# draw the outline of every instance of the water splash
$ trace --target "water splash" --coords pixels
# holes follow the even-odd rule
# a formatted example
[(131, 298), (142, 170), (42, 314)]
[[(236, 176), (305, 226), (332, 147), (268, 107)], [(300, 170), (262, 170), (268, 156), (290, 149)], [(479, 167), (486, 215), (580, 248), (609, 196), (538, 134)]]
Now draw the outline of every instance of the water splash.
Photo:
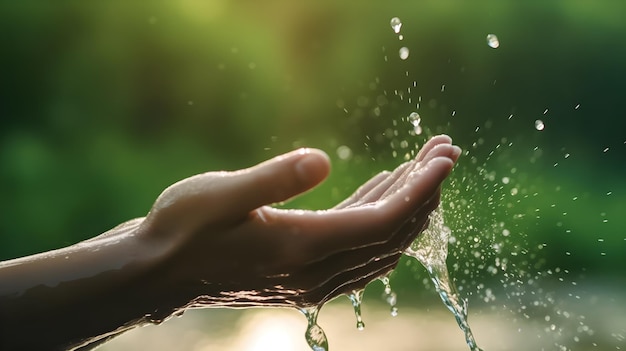
[(362, 319), (361, 312), (361, 308), (362, 298), (364, 290), (362, 289), (360, 290), (356, 290), (354, 291), (348, 296), (353, 306), (356, 319), (357, 322), (356, 327), (360, 331), (364, 329), (365, 325)]
[(327, 351), (329, 350), (327, 338), (323, 330), (317, 323), (317, 318), (319, 310), (318, 306), (313, 307), (300, 308), (300, 311), (306, 316), (307, 320), (307, 329), (305, 333), (305, 338), (312, 351)]
[(415, 258), (425, 267), (432, 281), (444, 304), (454, 315), (458, 325), (464, 333), (467, 344), (472, 351), (483, 351), (477, 345), (467, 320), (467, 301), (461, 298), (458, 293), (454, 284), (450, 279), (446, 263), (448, 251), (448, 241), (451, 231), (444, 223), (441, 207), (439, 207), (431, 214), (429, 228), (423, 232), (407, 250), (405, 254)]
[(394, 317), (398, 315), (398, 309), (396, 305), (397, 303), (397, 296), (395, 292), (391, 288), (389, 276), (380, 277), (380, 281), (385, 285), (383, 296), (385, 300), (390, 306), (390, 314)]

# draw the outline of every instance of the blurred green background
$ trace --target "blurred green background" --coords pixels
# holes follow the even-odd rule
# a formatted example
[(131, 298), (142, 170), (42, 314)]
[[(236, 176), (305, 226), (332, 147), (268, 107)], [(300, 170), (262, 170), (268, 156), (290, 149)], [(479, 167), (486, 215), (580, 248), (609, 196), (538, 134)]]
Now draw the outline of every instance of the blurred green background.
[[(482, 301), (486, 285), (505, 292), (498, 306), (521, 299), (509, 290), (560, 291), (564, 280), (576, 295), (593, 294), (577, 285), (605, 286), (615, 296), (625, 291), (626, 237), (624, 230), (626, 125), (623, 103), (626, 92), (626, 3), (622, 1), (329, 1), (267, 1), (184, 0), (141, 2), (108, 1), (39, 3), (27, 1), (0, 4), (1, 59), (0, 94), (0, 259), (8, 259), (68, 245), (98, 234), (130, 218), (144, 216), (160, 192), (171, 183), (199, 172), (245, 167), (300, 146), (320, 147), (333, 158), (333, 174), (320, 188), (290, 203), (286, 207), (326, 208), (336, 204), (377, 171), (395, 167), (431, 134), (446, 132), (466, 151), (449, 182), (443, 205), (456, 242), (451, 247), (450, 265), (463, 293)], [(401, 263), (393, 281), (397, 291), (413, 291), (425, 273), (408, 261)], [(418, 110), (425, 132), (415, 137), (405, 117)], [(401, 41), (388, 22), (396, 15), (402, 19)], [(489, 48), (485, 38), (491, 32), (500, 38), (500, 48)], [(400, 60), (398, 50), (404, 45), (411, 51), (407, 60)], [(351, 149), (350, 157), (340, 158), (337, 151), (342, 145)], [(545, 122), (545, 130), (534, 129), (536, 119)], [(510, 263), (508, 270), (500, 264), (504, 256)], [(499, 273), (489, 273), (492, 262)]]

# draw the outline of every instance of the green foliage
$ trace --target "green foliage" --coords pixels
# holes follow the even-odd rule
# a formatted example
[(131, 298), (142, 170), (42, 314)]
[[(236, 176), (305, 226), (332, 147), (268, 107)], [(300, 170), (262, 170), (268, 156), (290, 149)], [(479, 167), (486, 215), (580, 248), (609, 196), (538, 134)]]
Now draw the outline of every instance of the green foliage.
[[(623, 220), (620, 209), (626, 199), (623, 178), (625, 121), (620, 117), (626, 48), (623, 44), (626, 26), (620, 15), (625, 9), (621, 2), (514, 2), (396, 1), (365, 5), (361, 2), (207, 1), (190, 0), (173, 2), (80, 2), (50, 5), (16, 2), (0, 5), (0, 31), (3, 35), (0, 149), (0, 260), (63, 246), (96, 235), (129, 218), (144, 215), (159, 192), (172, 182), (202, 171), (243, 168), (298, 146), (322, 147), (334, 160), (333, 176), (318, 189), (287, 206), (324, 209), (336, 203), (374, 173), (400, 164), (404, 152), (392, 153), (402, 139), (421, 145), (426, 135), (410, 136), (404, 117), (416, 109), (418, 98), (424, 127), (430, 133), (448, 132), (470, 154), (463, 159), (451, 181), (461, 182), (464, 177), (476, 177), (476, 189), (459, 188), (452, 200), (470, 199), (484, 210), (470, 222), (487, 229), (495, 222), (514, 223), (520, 234), (519, 245), (544, 243), (549, 265), (619, 274), (624, 262)], [(523, 201), (489, 206), (492, 190), (479, 172), (482, 168), (500, 178), (516, 167), (518, 183), (527, 196)], [(403, 18), (402, 41), (392, 32), (388, 22), (393, 15)], [(499, 35), (502, 47), (493, 50), (484, 43), (488, 32)], [(336, 149), (345, 144), (354, 154), (349, 160), (338, 159)], [(504, 138), (515, 146), (488, 158)], [(396, 55), (402, 45), (412, 52), (405, 62)], [(534, 130), (534, 120), (545, 119), (546, 131)]]

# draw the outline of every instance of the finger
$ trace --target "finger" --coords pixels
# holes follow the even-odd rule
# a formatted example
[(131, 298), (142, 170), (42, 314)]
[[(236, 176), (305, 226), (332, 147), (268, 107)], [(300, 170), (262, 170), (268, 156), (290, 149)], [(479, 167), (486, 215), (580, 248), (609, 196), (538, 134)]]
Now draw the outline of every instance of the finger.
[(370, 191), (384, 180), (390, 176), (391, 172), (387, 171), (382, 171), (373, 177), (360, 187), (349, 197), (334, 207), (334, 209), (339, 209), (347, 207), (353, 204)]
[(373, 187), (350, 205), (352, 206), (359, 205), (376, 202), (380, 199), (381, 195), (385, 193), (390, 187), (406, 178), (406, 177), (411, 171), (415, 165), (415, 161), (414, 160), (403, 163), (399, 166), (386, 178)]
[(428, 161), (437, 157), (445, 157), (450, 158), (453, 162), (457, 161), (461, 153), (460, 147), (454, 145), (442, 143), (434, 146), (424, 155), (422, 160), (419, 163), (420, 165), (428, 162)]
[[(311, 213), (304, 215), (286, 214), (280, 218), (290, 225), (300, 227), (301, 236), (311, 250), (311, 254), (324, 257), (336, 252), (344, 251), (356, 248), (385, 243), (390, 239), (394, 232), (398, 229), (420, 208), (436, 193), (441, 183), (451, 171), (453, 163), (450, 159), (439, 157), (430, 161), (427, 166), (412, 174), (407, 181), (406, 185), (395, 193), (384, 200), (373, 205), (328, 211), (323, 213)], [(306, 226), (301, 225), (306, 222)]]
[(431, 160), (437, 157), (446, 157), (450, 159), (455, 163), (461, 153), (461, 149), (459, 147), (444, 143), (442, 143), (432, 147), (423, 157), (420, 162), (415, 163), (414, 168), (404, 173), (395, 183), (388, 187), (388, 188), (384, 193), (379, 196), (379, 199), (383, 199), (392, 194), (396, 192), (399, 188), (403, 186), (408, 176), (411, 172), (416, 171), (427, 164)]
[(215, 195), (216, 200), (220, 201), (221, 212), (226, 216), (238, 216), (246, 214), (255, 209), (264, 205), (284, 201), (308, 190), (318, 184), (327, 177), (330, 170), (330, 164), (328, 156), (322, 151), (314, 149), (300, 149), (295, 151), (276, 157), (251, 168), (227, 174), (220, 183)]
[(362, 204), (377, 201), (386, 197), (395, 192), (401, 187), (403, 186), (409, 174), (417, 168), (422, 166), (432, 159), (438, 157), (445, 157), (449, 158), (455, 163), (461, 153), (461, 149), (457, 146), (445, 143), (450, 140), (448, 136), (439, 136), (432, 139), (433, 143), (430, 143), (426, 149), (425, 147), (425, 153), (417, 157), (422, 160), (414, 163), (413, 169), (409, 168), (405, 168), (402, 172), (397, 174), (396, 177), (387, 179), (385, 182), (381, 182), (378, 186), (374, 188), (367, 194), (363, 196), (361, 200), (355, 202), (352, 204)]
[(449, 136), (445, 135), (438, 135), (433, 137), (425, 143), (418, 153), (417, 157), (416, 155), (416, 160), (419, 162), (423, 160), (424, 156), (434, 147), (441, 144), (451, 144), (452, 140)]

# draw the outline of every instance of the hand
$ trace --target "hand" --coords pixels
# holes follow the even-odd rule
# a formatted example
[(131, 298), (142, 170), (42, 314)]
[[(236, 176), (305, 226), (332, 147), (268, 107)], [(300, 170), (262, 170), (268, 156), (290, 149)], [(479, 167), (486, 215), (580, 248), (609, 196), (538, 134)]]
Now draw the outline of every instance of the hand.
[(214, 305), (235, 307), (256, 305), (297, 306), (317, 305), (343, 293), (362, 288), (369, 282), (387, 273), (395, 267), (403, 252), (427, 225), (429, 215), (439, 204), (440, 185), (450, 172), (460, 153), (447, 136), (436, 136), (426, 143), (415, 159), (401, 165), (392, 172), (383, 172), (375, 176), (343, 202), (331, 209), (323, 211), (283, 210), (267, 206), (290, 198), (314, 187), (328, 175), (330, 168), (328, 157), (321, 151), (313, 149), (301, 149), (275, 158), (248, 169), (232, 172), (211, 172), (187, 178), (167, 188), (158, 198), (139, 230), (138, 239), (159, 253), (160, 264), (154, 269), (151, 284), (180, 307)]

